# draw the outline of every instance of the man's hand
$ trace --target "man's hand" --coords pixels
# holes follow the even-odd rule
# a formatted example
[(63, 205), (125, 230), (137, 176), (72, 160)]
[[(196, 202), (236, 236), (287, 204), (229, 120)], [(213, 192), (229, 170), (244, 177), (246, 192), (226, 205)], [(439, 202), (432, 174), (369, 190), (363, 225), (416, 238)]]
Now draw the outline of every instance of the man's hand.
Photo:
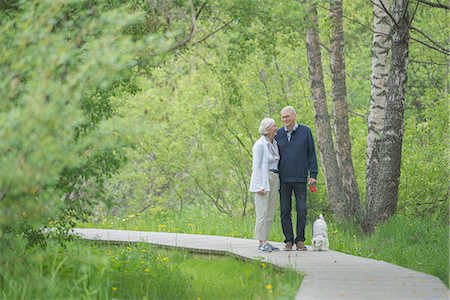
[(309, 184), (314, 186), (315, 184), (316, 186), (316, 181), (318, 181), (314, 178), (309, 178)]

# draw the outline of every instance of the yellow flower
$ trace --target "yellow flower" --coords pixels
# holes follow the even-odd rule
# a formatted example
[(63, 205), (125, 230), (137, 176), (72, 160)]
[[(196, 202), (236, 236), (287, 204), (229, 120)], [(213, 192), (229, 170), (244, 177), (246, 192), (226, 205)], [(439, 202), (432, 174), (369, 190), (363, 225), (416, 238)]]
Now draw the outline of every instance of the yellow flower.
[(264, 287), (270, 292), (272, 292), (273, 286), (270, 284), (268, 284)]
[(267, 269), (267, 264), (266, 263), (262, 263), (261, 266), (261, 267), (265, 269), (266, 267)]
[(145, 270), (143, 271), (147, 273), (151, 271), (150, 270), (149, 268), (145, 268), (147, 269), (143, 269)]
[(112, 287), (112, 291), (114, 292), (118, 290), (117, 287)]
[(169, 260), (169, 258), (168, 257), (164, 257), (160, 260), (163, 262), (168, 262)]

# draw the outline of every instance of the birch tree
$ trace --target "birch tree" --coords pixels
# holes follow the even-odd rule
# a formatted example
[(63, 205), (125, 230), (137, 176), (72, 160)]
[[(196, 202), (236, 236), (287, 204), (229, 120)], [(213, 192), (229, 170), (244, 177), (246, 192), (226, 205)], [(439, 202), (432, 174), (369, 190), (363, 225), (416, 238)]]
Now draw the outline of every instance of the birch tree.
[(385, 117), (382, 134), (380, 139), (374, 139), (379, 141), (380, 145), (372, 148), (371, 156), (374, 158), (379, 158), (376, 169), (367, 169), (368, 176), (367, 189), (371, 193), (367, 194), (366, 205), (367, 214), (366, 227), (366, 231), (372, 232), (376, 224), (380, 221), (386, 219), (395, 213), (397, 206), (397, 202), (398, 188), (400, 180), (400, 172), (404, 119), (404, 112), (405, 92), (407, 80), (408, 59), (410, 36), (410, 21), (408, 11), (409, 0), (396, 0), (393, 5), (392, 18), (393, 25), (389, 76), (386, 101)]
[(379, 149), (383, 130), (385, 110), (385, 105), (387, 93), (388, 71), (388, 62), (390, 27), (390, 21), (388, 13), (389, 7), (389, 0), (379, 0), (373, 4), (374, 13), (373, 14), (373, 25), (372, 60), (371, 90), (370, 107), (368, 122), (368, 131), (366, 147), (366, 211), (372, 210), (368, 207), (374, 203), (376, 196), (374, 192), (374, 187), (377, 181), (377, 177), (379, 165)]

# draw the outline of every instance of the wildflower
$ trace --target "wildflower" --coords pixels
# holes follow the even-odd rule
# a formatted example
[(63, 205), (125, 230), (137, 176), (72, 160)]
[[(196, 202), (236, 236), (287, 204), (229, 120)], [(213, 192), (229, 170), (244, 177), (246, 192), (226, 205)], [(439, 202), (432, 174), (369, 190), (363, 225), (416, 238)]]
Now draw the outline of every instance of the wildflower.
[(114, 292), (118, 290), (117, 287), (112, 287), (112, 291)]
[(163, 262), (169, 262), (169, 258), (168, 257), (164, 257), (160, 260)]
[(151, 271), (150, 270), (149, 268), (145, 268), (147, 269), (143, 269), (145, 270), (143, 271), (147, 273)]
[(271, 293), (273, 289), (273, 287), (270, 283), (266, 285), (265, 288)]
[(146, 250), (144, 249), (141, 250), (142, 253), (146, 253)]
[(263, 269), (267, 268), (267, 264), (266, 263), (262, 263), (261, 266)]

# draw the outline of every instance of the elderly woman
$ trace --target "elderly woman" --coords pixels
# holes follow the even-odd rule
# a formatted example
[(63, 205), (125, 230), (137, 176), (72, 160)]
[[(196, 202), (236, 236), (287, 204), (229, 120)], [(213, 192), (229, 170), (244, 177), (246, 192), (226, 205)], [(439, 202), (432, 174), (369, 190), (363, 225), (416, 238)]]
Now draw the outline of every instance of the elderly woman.
[(256, 216), (256, 221), (254, 234), (255, 238), (259, 240), (259, 245), (258, 250), (264, 252), (278, 251), (279, 249), (267, 242), (270, 230), (273, 222), (275, 210), (276, 201), (280, 185), (278, 173), (278, 163), (280, 158), (276, 141), (274, 138), (278, 129), (273, 118), (264, 118), (261, 122), (259, 129), (261, 136), (254, 144), (252, 150), (253, 157), (251, 181), (249, 190), (254, 193)]

